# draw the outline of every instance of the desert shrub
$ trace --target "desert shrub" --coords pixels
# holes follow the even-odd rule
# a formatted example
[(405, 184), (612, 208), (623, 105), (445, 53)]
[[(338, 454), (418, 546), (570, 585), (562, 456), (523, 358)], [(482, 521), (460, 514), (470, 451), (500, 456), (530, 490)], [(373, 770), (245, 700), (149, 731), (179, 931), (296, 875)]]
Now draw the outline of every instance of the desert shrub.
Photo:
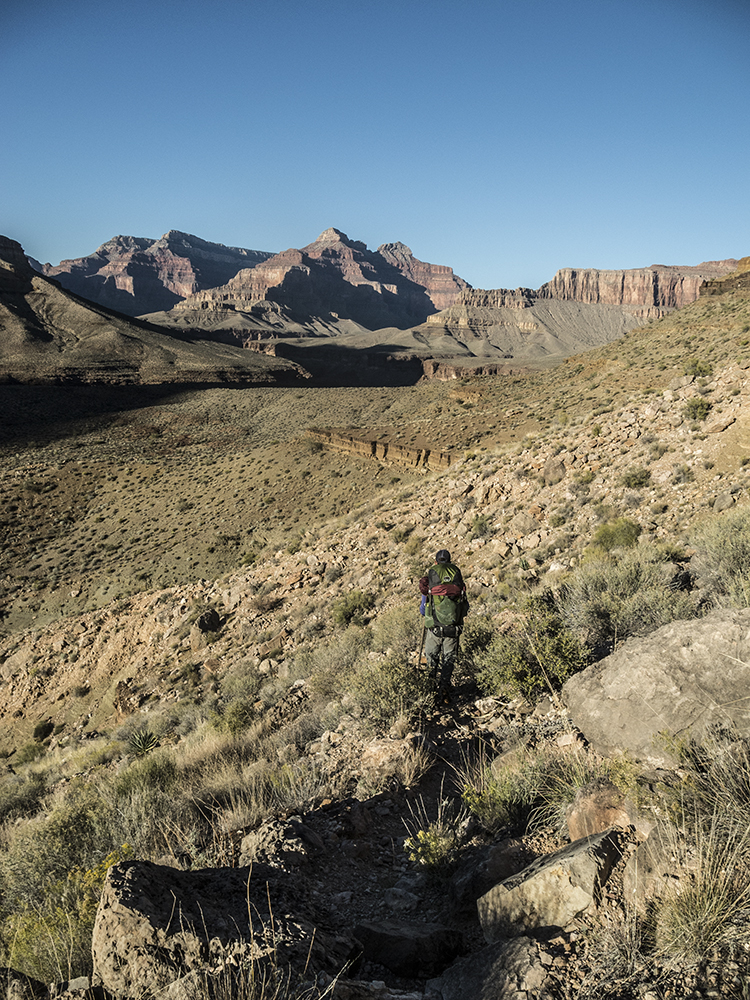
[(385, 652), (389, 650), (404, 655), (412, 651), (416, 651), (419, 645), (422, 621), (414, 602), (407, 605), (401, 605), (379, 614), (371, 624), (372, 646), (373, 650)]
[(710, 363), (702, 359), (694, 358), (689, 361), (685, 368), (685, 374), (697, 377), (706, 377), (712, 375), (712, 367)]
[(567, 811), (580, 789), (595, 781), (611, 781), (624, 795), (634, 791), (638, 767), (625, 757), (609, 759), (600, 757), (589, 750), (561, 754), (558, 749), (543, 744), (537, 751), (520, 747), (504, 756), (501, 766), (490, 761), (482, 748), (477, 756), (456, 768), (457, 780), (463, 802), (489, 833), (506, 826), (518, 830), (552, 828), (555, 835), (565, 837), (567, 828)]
[(112, 848), (102, 843), (101, 830), (98, 824), (103, 804), (93, 787), (82, 785), (72, 789), (63, 801), (53, 806), (48, 814), (35, 817), (13, 831), (6, 850), (0, 856), (0, 887), (2, 891), (2, 905), (5, 912), (20, 912), (43, 901), (54, 885), (64, 880), (71, 869), (79, 867), (87, 868), (96, 863)]
[(91, 938), (95, 917), (108, 868), (133, 855), (128, 845), (123, 845), (90, 868), (73, 867), (66, 875), (51, 886), (44, 899), (18, 913), (11, 914), (3, 921), (0, 932), (8, 965), (45, 982), (65, 980), (81, 975), (90, 975), (92, 971)]
[(479, 751), (473, 758), (466, 758), (456, 768), (456, 780), (463, 803), (470, 812), (488, 832), (495, 833), (504, 827), (515, 829), (524, 829), (530, 811), (536, 800), (536, 792), (529, 780), (530, 772), (525, 763), (526, 750), (521, 749), (508, 755), (502, 767), (493, 767), (484, 746)]
[(460, 640), (460, 663), (470, 672), (476, 672), (477, 656), (482, 654), (487, 648), (491, 642), (495, 631), (491, 618), (487, 615), (473, 613), (468, 616), (464, 624)]
[(683, 463), (684, 464), (674, 464), (672, 471), (672, 483), (675, 485), (683, 484), (694, 481), (695, 477), (694, 470), (689, 466)]
[(237, 735), (248, 728), (252, 724), (255, 714), (254, 703), (248, 699), (241, 697), (229, 702), (220, 718), (219, 727), (225, 729), (233, 735)]
[(260, 688), (261, 678), (253, 664), (243, 660), (229, 669), (222, 679), (221, 686), (222, 695), (229, 701), (240, 698), (248, 701), (257, 697)]
[(596, 529), (592, 541), (595, 546), (608, 552), (616, 548), (629, 548), (635, 545), (641, 533), (641, 527), (636, 522), (624, 517), (619, 517), (612, 521), (602, 524)]
[(736, 507), (696, 527), (691, 534), (691, 540), (696, 552), (693, 563), (700, 579), (710, 594), (713, 603), (720, 606), (745, 607), (750, 603), (750, 507)]
[(541, 749), (530, 756), (528, 781), (536, 791), (537, 803), (530, 816), (528, 825), (529, 829), (552, 828), (557, 835), (565, 836), (567, 829), (567, 810), (574, 801), (579, 790), (590, 784), (598, 782), (608, 782), (616, 786), (623, 795), (634, 793), (638, 766), (626, 757), (604, 758), (587, 749), (561, 754), (556, 748), (543, 745)]
[(620, 478), (620, 481), (623, 486), (630, 489), (635, 489), (647, 486), (651, 480), (651, 474), (649, 470), (644, 468), (632, 468), (623, 473)]
[(24, 816), (28, 816), (36, 812), (47, 787), (45, 778), (41, 771), (30, 770), (22, 775), (7, 775), (0, 785), (0, 821), (15, 819)]
[(582, 669), (588, 663), (585, 648), (579, 639), (566, 625), (558, 610), (552, 592), (531, 595), (523, 602), (518, 620), (508, 632), (495, 634), (483, 651), (475, 653), (474, 659), (477, 669), (477, 679), (482, 690), (489, 694), (521, 695), (532, 698), (544, 692), (557, 690), (569, 676)]
[(558, 602), (563, 620), (587, 645), (599, 653), (617, 641), (631, 636), (644, 635), (673, 620), (694, 617), (697, 612), (696, 598), (688, 592), (672, 590), (669, 585), (674, 573), (674, 567), (663, 561), (661, 554), (654, 546), (641, 546), (637, 549), (591, 557), (570, 574), (560, 589)]
[(348, 692), (367, 720), (377, 728), (384, 728), (391, 725), (399, 716), (426, 707), (432, 694), (428, 689), (424, 676), (403, 656), (392, 654), (381, 659), (364, 661), (348, 683)]
[(112, 785), (115, 797), (124, 798), (136, 792), (154, 790), (168, 792), (178, 780), (178, 771), (173, 752), (168, 749), (162, 749), (138, 758), (124, 770), (117, 774), (113, 780)]
[(679, 865), (680, 876), (659, 903), (656, 916), (656, 943), (659, 951), (674, 961), (704, 963), (737, 935), (737, 924), (743, 920), (750, 903), (750, 830), (745, 826), (737, 826), (728, 832), (724, 821), (716, 816), (698, 825), (692, 835), (683, 840), (673, 836), (672, 851)]
[(374, 597), (371, 593), (358, 590), (354, 590), (333, 602), (331, 609), (331, 617), (337, 625), (364, 624), (366, 614), (374, 606)]
[(683, 414), (687, 419), (700, 421), (705, 420), (713, 405), (706, 399), (702, 397), (692, 397), (686, 401), (683, 410)]
[(491, 533), (492, 527), (490, 518), (484, 514), (479, 514), (473, 519), (469, 534), (469, 540), (484, 537)]
[(21, 746), (16, 752), (14, 758), (14, 765), (21, 766), (39, 759), (46, 755), (46, 747), (42, 744), (36, 741), (31, 741)]
[(421, 798), (415, 804), (409, 803), (410, 816), (404, 822), (409, 835), (405, 838), (404, 848), (411, 862), (434, 872), (449, 867), (456, 855), (460, 844), (460, 828), (464, 818), (463, 812), (456, 808), (456, 804), (445, 796), (441, 785), (435, 818), (431, 820), (424, 802)]
[(328, 642), (320, 642), (297, 653), (292, 661), (291, 670), (300, 677), (308, 678), (308, 685), (312, 694), (319, 698), (327, 698), (339, 695), (345, 688), (351, 674), (360, 658), (368, 652), (371, 635), (370, 631), (354, 625)]

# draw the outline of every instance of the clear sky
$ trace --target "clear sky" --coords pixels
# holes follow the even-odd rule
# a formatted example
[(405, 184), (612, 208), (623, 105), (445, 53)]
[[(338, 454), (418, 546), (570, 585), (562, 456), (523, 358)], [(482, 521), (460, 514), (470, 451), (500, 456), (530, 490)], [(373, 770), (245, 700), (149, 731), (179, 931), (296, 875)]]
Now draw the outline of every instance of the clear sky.
[(687, 264), (750, 254), (750, 0), (245, 0), (6, 0), (0, 8), (0, 230), (44, 263), (85, 255), (116, 234), (157, 238), (173, 228), (224, 244), (273, 251), (305, 245), (331, 225), (375, 249), (380, 243), (402, 240), (422, 260), (450, 266), (475, 287), (538, 287), (560, 267), (635, 267), (658, 263)]

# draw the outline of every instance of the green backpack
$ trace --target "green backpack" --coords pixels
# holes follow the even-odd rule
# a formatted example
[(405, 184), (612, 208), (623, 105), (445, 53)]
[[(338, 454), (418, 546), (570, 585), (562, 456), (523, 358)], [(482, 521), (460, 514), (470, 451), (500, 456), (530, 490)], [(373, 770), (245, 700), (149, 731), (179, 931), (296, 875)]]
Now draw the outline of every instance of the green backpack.
[(432, 566), (427, 574), (429, 592), (425, 609), (425, 626), (429, 629), (451, 629), (444, 634), (458, 634), (468, 607), (464, 584), (460, 570), (451, 563), (440, 563)]

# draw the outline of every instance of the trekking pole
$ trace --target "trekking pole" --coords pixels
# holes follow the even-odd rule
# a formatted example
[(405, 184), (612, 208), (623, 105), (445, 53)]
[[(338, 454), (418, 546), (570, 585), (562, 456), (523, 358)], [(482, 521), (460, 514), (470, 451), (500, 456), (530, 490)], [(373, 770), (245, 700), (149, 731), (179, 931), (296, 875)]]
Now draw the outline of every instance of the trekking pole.
[(420, 644), (417, 662), (417, 671), (421, 671), (421, 661), (422, 653), (424, 645), (426, 633), (426, 625), (423, 625), (423, 627)]

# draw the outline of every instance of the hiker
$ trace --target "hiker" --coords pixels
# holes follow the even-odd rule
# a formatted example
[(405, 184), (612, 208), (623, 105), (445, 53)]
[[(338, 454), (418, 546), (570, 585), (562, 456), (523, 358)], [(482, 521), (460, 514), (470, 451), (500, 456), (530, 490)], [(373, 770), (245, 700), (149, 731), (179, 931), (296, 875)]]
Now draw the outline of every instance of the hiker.
[(450, 553), (445, 549), (440, 549), (435, 556), (435, 563), (419, 581), (421, 598), (420, 612), (424, 617), (426, 630), (425, 651), (430, 677), (438, 683), (438, 700), (447, 700), (451, 691), (451, 678), (458, 650), (458, 644), (464, 617), (468, 611), (468, 603), (465, 585), (459, 568), (451, 562)]

